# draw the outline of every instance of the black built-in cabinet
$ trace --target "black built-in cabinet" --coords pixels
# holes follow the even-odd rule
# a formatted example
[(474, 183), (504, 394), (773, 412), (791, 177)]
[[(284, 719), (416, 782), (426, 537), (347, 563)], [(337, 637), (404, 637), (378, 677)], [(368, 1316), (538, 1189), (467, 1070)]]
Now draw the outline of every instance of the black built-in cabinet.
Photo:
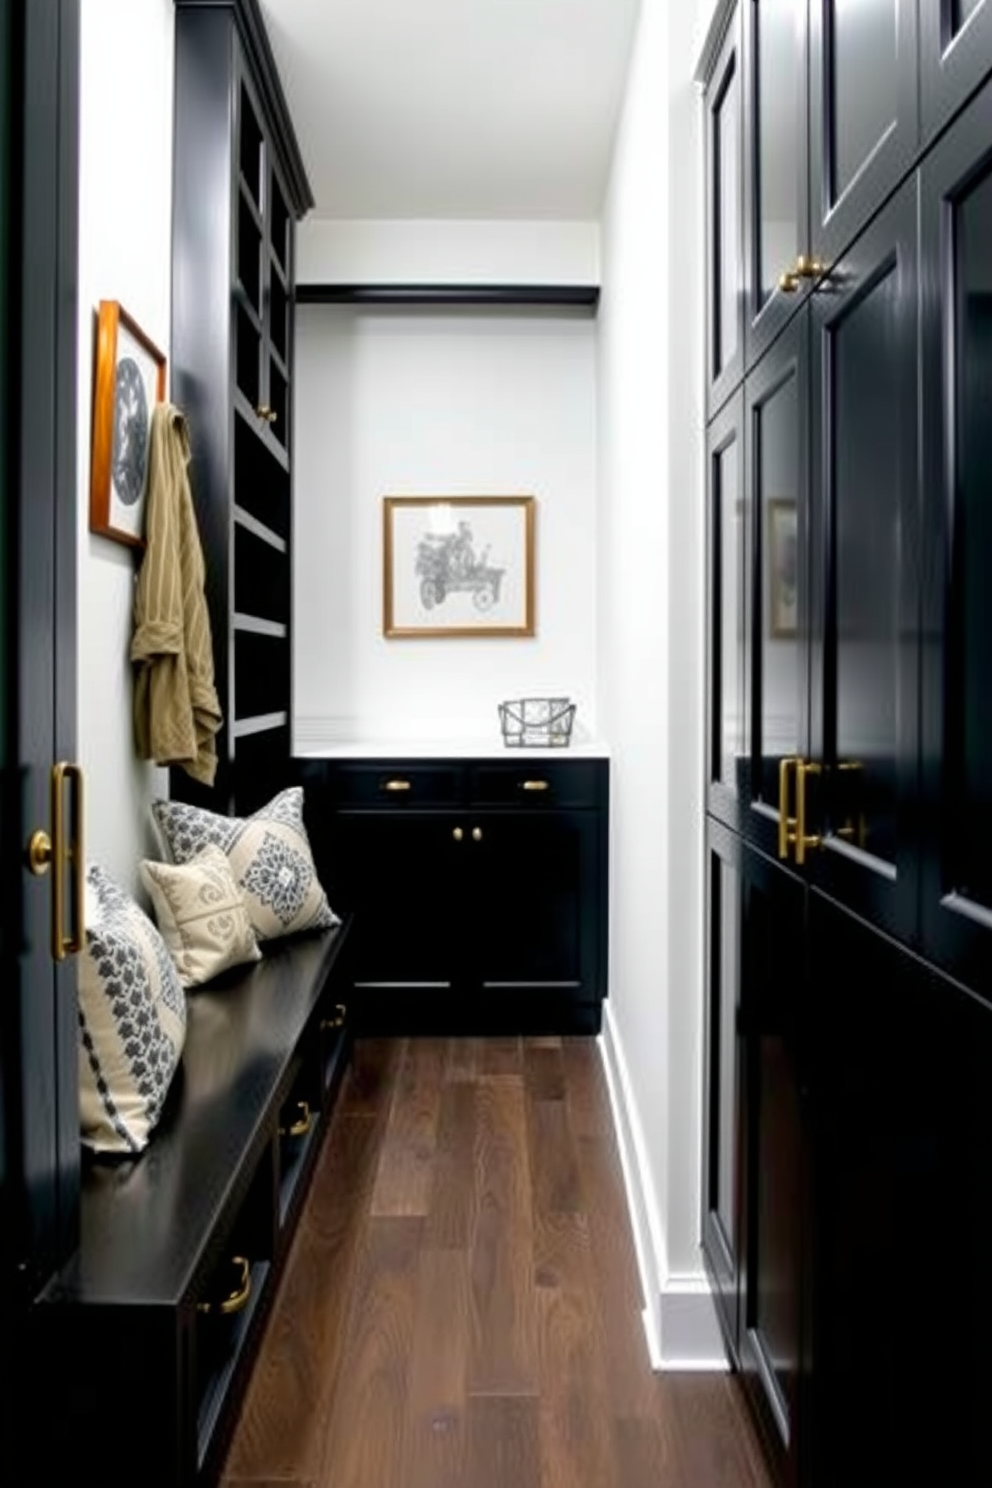
[[(973, 1488), (992, 1486), (992, 1456), (980, 1427), (992, 1380), (986, 1352), (992, 1291), (979, 1277), (959, 1307), (938, 1263), (958, 1218), (982, 1231), (982, 1175), (992, 1160), (992, 1124), (983, 1090), (992, 1061), (992, 764), (992, 508), (987, 497), (992, 441), (992, 11), (987, 0), (781, 4), (741, 0), (717, 49), (707, 91), (709, 257), (707, 487), (708, 606), (706, 1111), (703, 1163), (703, 1250), (726, 1340), (782, 1482), (818, 1488), (887, 1484)], [(726, 159), (742, 161), (743, 192), (725, 167)]]
[(174, 158), (172, 395), (189, 419), (193, 451), (191, 482), (207, 564), (206, 590), (213, 636), (216, 682), (225, 723), (218, 739), (220, 766), (214, 791), (200, 789), (178, 771), (173, 772), (173, 794), (224, 810), (231, 800), (234, 762), (287, 760), (291, 751), (291, 652), (292, 391), (295, 222), (313, 202), (258, 8), (254, 3), (176, 0), (176, 96)]
[(350, 760), (300, 759), (295, 768), (304, 787), (307, 824), (319, 872), (335, 909), (354, 913), (353, 986), (347, 997), (351, 1027), (358, 1033), (421, 1033), (466, 1034), (598, 1032), (606, 986), (607, 863), (609, 763), (605, 758), (396, 758)]

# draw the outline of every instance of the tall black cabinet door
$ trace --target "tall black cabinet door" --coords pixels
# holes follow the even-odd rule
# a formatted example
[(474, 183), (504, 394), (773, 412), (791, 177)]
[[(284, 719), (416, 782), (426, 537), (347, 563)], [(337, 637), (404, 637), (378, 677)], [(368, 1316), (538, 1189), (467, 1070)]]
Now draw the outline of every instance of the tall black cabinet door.
[(924, 0), (920, 8), (920, 70), (923, 143), (928, 144), (981, 84), (992, 69), (992, 0)]
[(705, 94), (706, 115), (707, 343), (707, 411), (711, 417), (740, 380), (743, 373), (743, 283), (742, 250), (743, 88), (740, 13), (735, 9)]
[(745, 361), (748, 368), (754, 365), (805, 297), (811, 281), (793, 272), (807, 255), (807, 48), (806, 5), (789, 0), (744, 0), (745, 109), (744, 215)]
[(734, 1362), (738, 1362), (738, 1320), (741, 1199), (742, 1049), (740, 1034), (741, 950), (741, 907), (740, 838), (712, 819), (707, 824), (707, 990), (705, 1020), (705, 1104), (704, 1108), (702, 1249), (724, 1333)]
[(913, 160), (918, 141), (917, 0), (812, 0), (810, 11), (810, 235), (813, 259), (831, 263), (890, 193)]
[(809, 1456), (818, 1488), (989, 1488), (992, 1483), (992, 1436), (988, 1429), (988, 1403), (992, 1395), (992, 1281), (981, 1259), (969, 1265), (969, 1237), (985, 1237), (992, 1228), (992, 1187), (984, 1181), (992, 1154), (992, 1010), (907, 951), (812, 891), (809, 918), (811, 976), (808, 1128), (811, 1140), (815, 1360)]
[(812, 880), (862, 915), (905, 940), (915, 939), (917, 915), (917, 844), (913, 836), (918, 787), (919, 530), (917, 189), (913, 177), (840, 262), (812, 303), (812, 670), (811, 711), (812, 755), (823, 771), (810, 782), (815, 798), (814, 822), (819, 843), (807, 859)]
[(742, 819), (743, 834), (774, 857), (778, 852), (782, 813), (783, 762), (809, 753), (808, 676), (808, 403), (808, 321), (803, 314), (790, 325), (745, 384), (745, 503), (750, 525), (750, 766)]
[(926, 950), (964, 981), (992, 997), (992, 665), (992, 296), (992, 83), (986, 87), (939, 142), (922, 168), (922, 250), (925, 270), (924, 353), (925, 480), (923, 734), (926, 830), (922, 914)]
[(709, 598), (707, 653), (708, 739), (707, 810), (734, 828), (739, 825), (741, 799), (745, 798), (749, 776), (748, 741), (750, 733), (749, 664), (749, 573), (751, 556), (750, 527), (744, 489), (744, 399), (741, 391), (722, 409), (707, 431), (707, 591)]
[(792, 1486), (798, 1479), (800, 1423), (808, 1364), (804, 1354), (809, 1345), (805, 1304), (806, 1174), (803, 1098), (803, 1025), (805, 994), (805, 886), (794, 874), (747, 847), (742, 854), (741, 991), (745, 1095), (740, 1356), (746, 1387), (761, 1418), (784, 1482)]

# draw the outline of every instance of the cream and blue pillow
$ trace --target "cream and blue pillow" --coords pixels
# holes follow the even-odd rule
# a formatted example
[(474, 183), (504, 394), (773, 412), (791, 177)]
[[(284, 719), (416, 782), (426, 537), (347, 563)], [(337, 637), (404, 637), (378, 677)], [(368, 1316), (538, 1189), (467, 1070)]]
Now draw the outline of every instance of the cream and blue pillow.
[(185, 989), (200, 985), (232, 966), (258, 961), (261, 957), (244, 897), (234, 879), (228, 858), (220, 848), (210, 843), (188, 865), (176, 865), (143, 860), (139, 867), (142, 881), (150, 896), (158, 925)]
[(144, 1149), (157, 1122), (186, 1040), (186, 1002), (180, 980), (162, 936), (140, 906), (96, 864), (88, 866), (86, 885), (86, 945), (79, 964), (79, 1055), (81, 1139), (94, 1151), (136, 1154)]
[(228, 858), (235, 880), (245, 901), (255, 934), (260, 942), (301, 932), (330, 928), (340, 922), (330, 907), (318, 878), (302, 816), (303, 792), (298, 786), (284, 790), (257, 812), (246, 818), (232, 818), (184, 803), (160, 800), (153, 803), (153, 813), (173, 864), (188, 864), (210, 844), (220, 848)]

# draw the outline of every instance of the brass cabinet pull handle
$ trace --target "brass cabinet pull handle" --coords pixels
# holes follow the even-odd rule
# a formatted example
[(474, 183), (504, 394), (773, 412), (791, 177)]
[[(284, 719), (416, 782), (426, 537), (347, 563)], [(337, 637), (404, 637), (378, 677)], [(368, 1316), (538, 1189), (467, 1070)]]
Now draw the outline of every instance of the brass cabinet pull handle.
[(268, 405), (258, 405), (255, 410), (256, 416), (271, 425), (278, 421), (278, 412)]
[(343, 1026), (346, 1018), (347, 1010), (345, 1005), (341, 1004), (335, 1004), (335, 1013), (333, 1017), (322, 1020), (321, 1027), (326, 1031), (337, 1029)]
[(804, 866), (807, 850), (817, 848), (821, 843), (820, 834), (809, 834), (806, 830), (806, 780), (811, 775), (821, 775), (821, 767), (819, 763), (800, 760), (797, 765), (796, 778), (796, 802), (795, 859), (797, 866)]
[(412, 786), (409, 780), (396, 778), (388, 780), (383, 783), (381, 787), (384, 791), (392, 793), (399, 793), (411, 791)]
[(546, 791), (550, 788), (550, 784), (547, 780), (541, 779), (535, 779), (533, 780), (526, 780), (520, 783), (520, 788), (527, 792), (541, 792)]
[(483, 832), (481, 827), (476, 826), (472, 830), (472, 839), (476, 842), (480, 842), (483, 838)]
[(782, 274), (778, 282), (778, 288), (785, 293), (794, 293), (799, 289), (804, 281), (811, 281), (827, 274), (829, 266), (815, 258), (799, 254), (793, 267)]
[[(27, 850), (28, 868), (37, 877), (52, 869), (51, 914), (51, 956), (58, 963), (81, 950), (85, 935), (84, 780), (81, 768), (76, 764), (61, 762), (52, 768), (50, 782), (51, 839), (42, 828), (32, 834)], [(73, 920), (72, 932), (67, 934), (65, 927), (65, 872), (67, 866), (71, 869)], [(71, 839), (66, 835), (65, 789), (67, 780), (73, 787), (73, 801)]]
[(778, 857), (785, 861), (789, 855), (789, 847), (796, 843), (796, 818), (789, 815), (789, 779), (791, 774), (798, 766), (800, 762), (797, 757), (784, 757), (779, 762), (779, 812), (778, 835)]
[(452, 832), (453, 841), (462, 842), (464, 835), (464, 830), (460, 827), (455, 827)]
[(306, 1135), (312, 1128), (314, 1117), (307, 1100), (299, 1100), (296, 1105), (300, 1114), (296, 1121), (290, 1124), (288, 1128), (279, 1127), (279, 1135), (297, 1138)]
[(243, 1310), (247, 1305), (251, 1295), (251, 1281), (250, 1264), (247, 1258), (242, 1256), (234, 1256), (231, 1263), (238, 1266), (241, 1273), (238, 1285), (225, 1299), (219, 1302), (202, 1302), (197, 1305), (197, 1310), (207, 1314), (215, 1312), (225, 1316), (233, 1315)]

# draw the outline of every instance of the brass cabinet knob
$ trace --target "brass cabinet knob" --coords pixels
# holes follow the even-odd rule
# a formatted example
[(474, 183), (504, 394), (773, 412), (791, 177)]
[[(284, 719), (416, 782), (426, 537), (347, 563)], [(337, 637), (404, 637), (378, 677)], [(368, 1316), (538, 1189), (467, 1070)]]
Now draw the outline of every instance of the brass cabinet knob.
[(330, 1031), (338, 1029), (344, 1025), (347, 1012), (346, 1006), (340, 1003), (335, 1005), (334, 1016), (322, 1020), (321, 1024), (321, 1028), (326, 1031)]
[(480, 842), (483, 838), (483, 832), (481, 828), (477, 826), (472, 829), (472, 837), (475, 842)]
[(778, 289), (784, 293), (794, 293), (800, 288), (803, 282), (817, 279), (826, 274), (829, 267), (822, 262), (806, 255), (799, 255), (791, 269), (785, 271), (779, 278)]
[(255, 412), (257, 417), (271, 425), (278, 421), (278, 413), (269, 405), (260, 405), (256, 406)]
[(462, 827), (455, 827), (452, 832), (452, 837), (456, 842), (460, 842), (463, 840), (464, 834)]

